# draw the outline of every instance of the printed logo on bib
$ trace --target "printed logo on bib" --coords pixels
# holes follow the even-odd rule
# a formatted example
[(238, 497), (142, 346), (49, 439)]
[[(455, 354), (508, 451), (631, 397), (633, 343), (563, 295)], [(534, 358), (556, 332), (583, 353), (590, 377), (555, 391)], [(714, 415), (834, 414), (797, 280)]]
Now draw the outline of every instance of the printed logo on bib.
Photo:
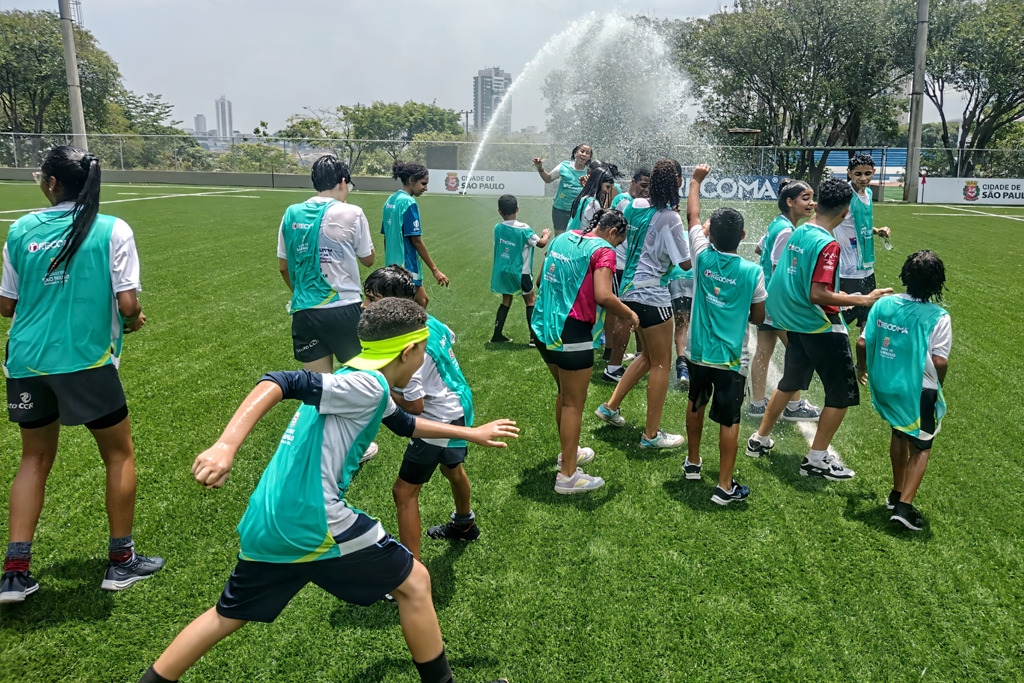
[(291, 226), (293, 230), (307, 230), (313, 227), (312, 223), (301, 223), (293, 222)]
[[(733, 279), (727, 278), (716, 273), (715, 273), (709, 269), (704, 271), (704, 275), (716, 281), (724, 284), (728, 284), (735, 285), (736, 281)], [(717, 294), (717, 288), (716, 291)]]
[[(901, 327), (893, 324), (887, 323), (879, 319), (876, 323), (877, 327), (884, 329), (888, 331), (903, 334), (909, 334), (909, 330), (905, 327)], [(888, 338), (885, 340), (888, 341)]]
[(48, 242), (31, 242), (27, 247), (28, 253), (34, 253), (51, 249), (58, 249), (64, 246), (66, 240), (62, 239), (55, 240)]

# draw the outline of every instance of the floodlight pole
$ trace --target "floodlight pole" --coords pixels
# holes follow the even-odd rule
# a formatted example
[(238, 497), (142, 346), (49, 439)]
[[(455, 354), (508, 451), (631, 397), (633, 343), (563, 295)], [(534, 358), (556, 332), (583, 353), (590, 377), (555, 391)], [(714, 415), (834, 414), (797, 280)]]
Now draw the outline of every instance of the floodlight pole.
[(59, 0), (59, 10), (66, 68), (69, 99), (69, 107), (73, 136), (73, 144), (84, 150), (88, 150), (83, 107), (82, 103), (74, 37), (74, 28), (71, 16), (69, 0)]
[(929, 15), (929, 0), (918, 0), (915, 59), (908, 138), (907, 162), (904, 185), (904, 201), (917, 203), (920, 171), (920, 152), (922, 136), (922, 112), (924, 97), (924, 84)]

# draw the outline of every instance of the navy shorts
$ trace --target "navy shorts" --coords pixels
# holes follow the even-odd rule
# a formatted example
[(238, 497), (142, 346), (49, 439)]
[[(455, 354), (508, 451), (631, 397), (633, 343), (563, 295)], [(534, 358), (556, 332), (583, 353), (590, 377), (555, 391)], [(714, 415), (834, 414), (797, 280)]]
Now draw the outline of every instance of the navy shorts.
[(808, 389), (813, 373), (817, 373), (825, 389), (825, 407), (844, 408), (860, 404), (859, 389), (849, 339), (846, 334), (831, 332), (812, 334), (789, 331), (784, 364), (783, 376), (778, 383), (778, 391), (789, 392)]
[(569, 371), (582, 370), (592, 368), (594, 364), (593, 335), (592, 331), (594, 323), (582, 321), (572, 318), (567, 318), (563, 328), (561, 338), (564, 350), (555, 350), (549, 349), (542, 343), (537, 343), (537, 347), (545, 363)]
[[(399, 472), (399, 478), (408, 483), (421, 486), (429, 481), (438, 464), (442, 464), (453, 470), (466, 460), (468, 450), (467, 446), (457, 447), (443, 447), (428, 443), (420, 439), (412, 438), (407, 446)], [(449, 424), (460, 426), (465, 426), (465, 418), (461, 417)]]
[(355, 303), (337, 307), (305, 309), (292, 314), (292, 332), (294, 357), (301, 362), (309, 362), (333, 355), (341, 364), (362, 352), (357, 333), (357, 327), (362, 311), (361, 303)]
[(740, 423), (741, 413), (745, 398), (746, 377), (735, 371), (696, 364), (686, 358), (686, 363), (689, 374), (689, 390), (688, 397), (692, 404), (695, 412), (705, 405), (711, 403), (709, 414), (710, 419), (726, 427)]
[(112, 363), (101, 367), (61, 374), (43, 375), (21, 378), (8, 378), (6, 382), (9, 420), (29, 429), (43, 427), (59, 419), (64, 426), (86, 425), (91, 429), (106, 428), (118, 423), (128, 415), (126, 401), (116, 368)]
[(341, 600), (354, 604), (366, 606), (379, 600), (402, 584), (412, 571), (414, 560), (412, 554), (389, 534), (384, 539), (367, 548), (339, 557), (303, 563), (278, 563), (258, 562), (239, 559), (216, 605), (217, 613), (227, 618), (268, 623), (274, 621), (291, 599), (308, 583), (314, 583)]

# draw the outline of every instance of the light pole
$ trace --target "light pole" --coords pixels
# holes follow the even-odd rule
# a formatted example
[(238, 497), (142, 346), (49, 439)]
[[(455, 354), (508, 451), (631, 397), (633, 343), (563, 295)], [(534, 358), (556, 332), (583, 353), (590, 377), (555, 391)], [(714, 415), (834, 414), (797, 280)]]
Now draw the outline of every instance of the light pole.
[(908, 138), (907, 162), (904, 185), (904, 201), (917, 203), (920, 171), (920, 152), (922, 133), (922, 114), (927, 41), (929, 14), (929, 0), (918, 0), (915, 59)]
[(59, 9), (69, 95), (69, 107), (73, 136), (73, 145), (87, 151), (88, 147), (81, 94), (74, 36), (74, 28), (71, 16), (69, 0), (59, 0)]

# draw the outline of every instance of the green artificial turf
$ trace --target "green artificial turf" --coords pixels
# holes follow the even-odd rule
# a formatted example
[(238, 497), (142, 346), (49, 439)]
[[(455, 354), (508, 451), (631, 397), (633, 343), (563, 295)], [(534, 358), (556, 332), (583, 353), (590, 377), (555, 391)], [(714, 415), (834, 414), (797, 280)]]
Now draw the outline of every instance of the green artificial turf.
[[(474, 391), (478, 423), (510, 416), (523, 430), (507, 450), (471, 447), (467, 466), (482, 538), (465, 546), (423, 540), (423, 553), (450, 659), (459, 681), (534, 681), (787, 680), (963, 681), (1020, 679), (1024, 650), (1020, 438), (1024, 401), (1020, 363), (1024, 244), (1020, 209), (971, 207), (998, 216), (928, 216), (954, 208), (887, 205), (876, 207), (876, 223), (892, 226), (894, 251), (877, 250), (878, 286), (897, 286), (902, 259), (919, 248), (932, 248), (946, 263), (954, 341), (945, 393), (950, 408), (917, 499), (929, 525), (918, 535), (891, 527), (883, 503), (891, 484), (887, 429), (862, 390), (862, 405), (850, 410), (833, 444), (858, 476), (837, 484), (798, 476), (807, 443), (792, 425), (779, 425), (773, 455), (756, 460), (739, 455), (736, 478), (752, 488), (749, 503), (720, 508), (709, 500), (718, 475), (717, 425), (705, 424), (702, 482), (682, 479), (683, 451), (639, 451), (645, 401), (643, 383), (622, 404), (627, 426), (617, 431), (590, 414), (612, 392), (596, 363), (581, 440), (598, 454), (586, 470), (608, 480), (605, 488), (581, 496), (557, 496), (553, 491), (558, 440), (553, 417), (554, 383), (536, 351), (527, 348), (523, 303), (515, 301), (506, 326), (512, 345), (487, 344), (499, 298), (488, 290), (496, 199), (424, 196), (420, 199), (425, 242), (452, 287), (428, 286), (430, 312), (457, 332), (456, 354)], [(132, 225), (141, 257), (146, 327), (126, 338), (121, 373), (131, 410), (139, 479), (135, 537), (139, 551), (168, 559), (163, 572), (118, 594), (99, 591), (106, 560), (103, 466), (85, 428), (65, 429), (34, 546), (33, 571), (42, 588), (23, 605), (4, 605), (0, 614), (0, 681), (135, 681), (188, 622), (216, 602), (239, 549), (234, 528), (296, 405), (279, 405), (260, 423), (240, 452), (226, 487), (206, 492), (190, 476), (194, 456), (213, 443), (237, 406), (265, 370), (296, 368), (275, 249), (280, 215), (307, 192), (234, 189), (226, 194), (126, 201), (220, 189), (109, 185), (104, 209)], [(393, 604), (352, 607), (311, 586), (301, 592), (273, 625), (251, 624), (213, 649), (183, 679), (193, 681), (415, 681)], [(397, 533), (391, 491), (405, 443), (384, 429), (378, 437), (382, 453), (355, 478), (348, 499)], [(8, 487), (18, 466), (19, 431), (11, 424), (0, 430), (0, 535), (6, 541)], [(447, 483), (437, 475), (420, 496), (424, 525), (442, 523), (453, 509)], [(0, 184), (0, 212), (39, 207), (44, 201), (34, 184)], [(382, 265), (379, 227), (384, 194), (354, 193), (351, 200), (365, 208)], [(671, 389), (662, 423), (668, 431), (684, 432), (685, 395)], [(770, 204), (747, 204), (748, 241), (758, 239), (775, 212)], [(550, 222), (550, 200), (523, 199), (520, 219), (540, 227)], [(0, 236), (19, 213), (0, 213)], [(745, 418), (740, 445), (757, 425)], [(821, 389), (816, 382), (808, 394), (820, 405)]]

